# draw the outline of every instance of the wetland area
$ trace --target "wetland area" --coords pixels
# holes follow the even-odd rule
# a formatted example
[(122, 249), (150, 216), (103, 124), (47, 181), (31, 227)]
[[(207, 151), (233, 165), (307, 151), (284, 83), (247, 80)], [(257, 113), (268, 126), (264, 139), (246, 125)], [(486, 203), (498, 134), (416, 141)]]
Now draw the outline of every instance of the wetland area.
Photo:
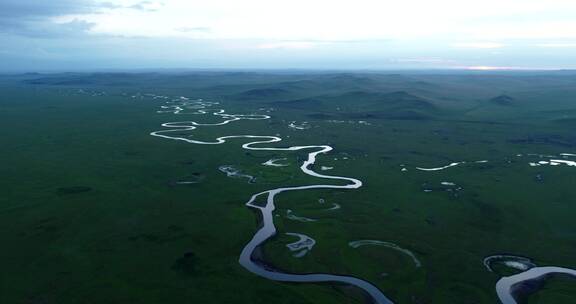
[(72, 73), (0, 75), (0, 132), (3, 140), (0, 208), (3, 272), (0, 278), (0, 303), (448, 303), (559, 304), (576, 302), (576, 132), (576, 73), (566, 72), (405, 72), (398, 74), (379, 72), (222, 72), (170, 73)]

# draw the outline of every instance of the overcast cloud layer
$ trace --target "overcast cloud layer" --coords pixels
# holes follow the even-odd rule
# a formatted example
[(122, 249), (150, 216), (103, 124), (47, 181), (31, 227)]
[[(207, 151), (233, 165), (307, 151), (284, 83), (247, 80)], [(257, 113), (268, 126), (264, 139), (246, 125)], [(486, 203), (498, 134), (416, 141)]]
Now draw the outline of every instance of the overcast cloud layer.
[(576, 0), (485, 0), (481, 1), (455, 0), (406, 0), (402, 1), (370, 0), (341, 1), (311, 0), (274, 1), (270, 0), (214, 0), (208, 1), (184, 0), (146, 1), (118, 0), (101, 1), (93, 0), (0, 0), (0, 70), (5, 71), (120, 69), (143, 68), (311, 68), (334, 69), (470, 68), (479, 69), (576, 69)]

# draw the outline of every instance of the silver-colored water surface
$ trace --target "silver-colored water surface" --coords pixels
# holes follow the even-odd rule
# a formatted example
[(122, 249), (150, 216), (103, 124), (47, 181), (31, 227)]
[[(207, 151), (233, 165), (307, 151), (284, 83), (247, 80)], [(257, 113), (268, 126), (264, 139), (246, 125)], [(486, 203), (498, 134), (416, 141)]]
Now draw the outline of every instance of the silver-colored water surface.
[[(168, 122), (161, 125), (168, 130), (153, 131), (150, 135), (166, 139), (181, 141), (192, 144), (213, 145), (222, 144), (231, 139), (247, 139), (254, 140), (241, 145), (245, 150), (270, 151), (294, 151), (309, 150), (307, 158), (300, 167), (301, 171), (310, 176), (333, 181), (346, 182), (342, 185), (320, 184), (278, 188), (254, 194), (245, 205), (259, 210), (262, 218), (262, 225), (243, 249), (240, 255), (239, 261), (242, 266), (251, 272), (265, 278), (281, 282), (320, 283), (325, 282), (342, 283), (354, 286), (362, 290), (371, 298), (372, 302), (379, 304), (394, 303), (387, 297), (374, 285), (364, 280), (351, 276), (318, 273), (306, 274), (297, 274), (281, 272), (266, 265), (255, 257), (254, 252), (265, 242), (276, 234), (276, 228), (273, 221), (273, 212), (275, 208), (275, 196), (283, 192), (317, 189), (359, 189), (363, 183), (357, 179), (347, 177), (324, 175), (309, 169), (315, 164), (317, 156), (329, 153), (333, 148), (328, 145), (316, 145), (281, 147), (267, 147), (262, 145), (273, 144), (283, 140), (278, 136), (256, 135), (234, 135), (218, 137), (213, 141), (202, 141), (180, 136), (181, 132), (190, 131), (202, 126), (207, 127), (224, 125), (234, 121), (243, 120), (259, 120), (270, 119), (269, 115), (249, 115), (227, 114), (223, 109), (208, 111), (204, 109), (214, 104), (207, 104), (202, 101), (195, 101), (199, 109), (194, 113), (203, 114), (211, 113), (225, 119), (218, 123), (198, 123), (194, 121)], [(180, 115), (183, 110), (181, 106), (172, 107), (172, 113)], [(306, 128), (306, 126), (292, 124), (294, 129)], [(256, 203), (261, 198), (265, 199), (266, 204)]]

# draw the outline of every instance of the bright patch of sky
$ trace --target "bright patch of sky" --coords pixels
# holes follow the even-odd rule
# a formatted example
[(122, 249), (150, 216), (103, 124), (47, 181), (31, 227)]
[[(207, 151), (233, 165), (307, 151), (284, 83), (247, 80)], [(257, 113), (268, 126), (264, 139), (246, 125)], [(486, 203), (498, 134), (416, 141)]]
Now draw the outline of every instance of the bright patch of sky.
[[(369, 69), (499, 67), (526, 69), (576, 68), (576, 0), (486, 0), (480, 1), (458, 0), (354, 0), (295, 0), (287, 1), (265, 0), (165, 0), (161, 1), (121, 0), (56, 0), (46, 1), (24, 0), (1, 0), (0, 5), (0, 36), (5, 47), (0, 52), (0, 67), (28, 69), (27, 65), (64, 69), (80, 65), (87, 68), (174, 68), (318, 68), (343, 69), (356, 68)], [(13, 60), (17, 59), (27, 59), (20, 65)]]

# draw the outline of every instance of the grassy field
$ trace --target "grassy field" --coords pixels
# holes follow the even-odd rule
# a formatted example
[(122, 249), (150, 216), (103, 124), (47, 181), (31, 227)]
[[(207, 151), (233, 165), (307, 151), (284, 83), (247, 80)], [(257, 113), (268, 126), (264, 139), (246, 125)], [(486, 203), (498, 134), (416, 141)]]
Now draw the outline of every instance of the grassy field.
[[(486, 270), (481, 260), (488, 255), (504, 253), (531, 257), (536, 264), (576, 268), (576, 190), (576, 166), (532, 166), (528, 163), (560, 157), (560, 153), (576, 153), (576, 76), (568, 73), (498, 74), (271, 73), (207, 72), (179, 74), (33, 74), (0, 76), (1, 169), (0, 226), (2, 273), (0, 277), (0, 303), (363, 303), (357, 292), (342, 286), (276, 283), (253, 275), (238, 265), (238, 255), (259, 226), (257, 215), (243, 204), (256, 192), (292, 185), (318, 184), (326, 181), (305, 175), (298, 168), (306, 154), (302, 152), (257, 152), (240, 149), (241, 139), (214, 146), (193, 145), (149, 136), (165, 122), (192, 120), (215, 123), (222, 119), (211, 115), (178, 115), (157, 112), (164, 101), (141, 95), (148, 93), (219, 101), (229, 114), (271, 114), (271, 120), (233, 122), (223, 126), (201, 128), (191, 132), (195, 139), (211, 140), (219, 136), (243, 134), (278, 135), (284, 139), (278, 146), (330, 144), (336, 150), (318, 159), (315, 169), (323, 173), (358, 178), (365, 183), (359, 190), (314, 190), (285, 193), (277, 197), (275, 222), (279, 233), (263, 247), (264, 259), (276, 268), (295, 273), (321, 272), (353, 275), (372, 282), (397, 303), (497, 303), (494, 286), (499, 276)], [(550, 279), (541, 291), (524, 300), (528, 303), (576, 303), (576, 280)], [(302, 258), (295, 258), (285, 245), (297, 240), (286, 232), (304, 233), (317, 241), (313, 249)], [(377, 240), (394, 243), (413, 252), (423, 266), (417, 268), (409, 256), (382, 246), (351, 247), (347, 243), (357, 240)], [(229, 164), (257, 178), (253, 184), (242, 178), (229, 178), (217, 168)], [(261, 164), (271, 158), (287, 158), (288, 167), (268, 167)], [(420, 171), (415, 167), (434, 168), (455, 162), (466, 162), (440, 171)], [(288, 211), (316, 221), (302, 222), (287, 218)], [(289, 127), (290, 121), (310, 126), (302, 131)], [(193, 178), (200, 183), (183, 185), (176, 182)], [(340, 209), (326, 210), (338, 203)]]

